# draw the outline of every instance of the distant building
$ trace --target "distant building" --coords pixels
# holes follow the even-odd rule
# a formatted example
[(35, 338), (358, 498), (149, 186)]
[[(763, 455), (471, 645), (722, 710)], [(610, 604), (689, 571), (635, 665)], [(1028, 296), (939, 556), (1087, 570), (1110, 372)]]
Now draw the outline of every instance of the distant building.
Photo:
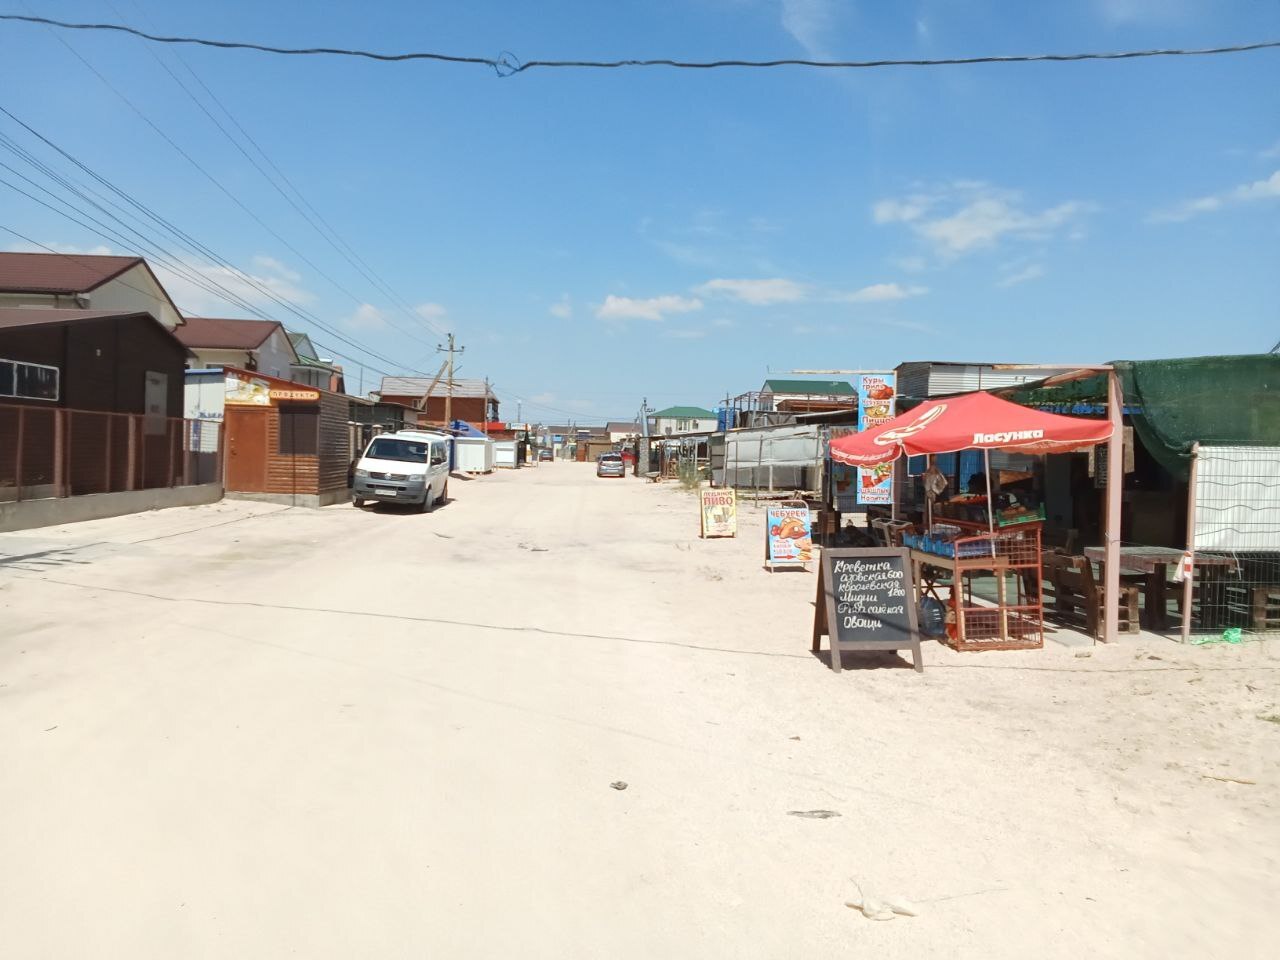
[(640, 436), (642, 432), (639, 422), (607, 422), (605, 429), (611, 441), (616, 442)]
[(653, 413), (651, 434), (660, 436), (665, 435), (714, 431), (717, 429), (717, 418), (714, 412), (695, 406), (674, 406)]
[[(443, 423), (446, 418), (446, 399), (451, 389), (444, 377), (434, 381), (428, 378), (384, 377), (378, 394), (381, 401), (398, 403), (419, 409), (422, 422)], [(499, 400), (484, 380), (455, 378), (452, 383), (451, 418), (477, 424), (499, 420)]]
[(245, 319), (186, 317), (185, 322), (175, 333), (196, 358), (191, 366), (199, 368), (232, 367), (261, 373), (281, 379), (291, 379), (292, 370), (300, 360), (284, 328), (278, 321)]
[(761, 409), (785, 412), (823, 412), (858, 406), (856, 392), (848, 381), (828, 380), (767, 379), (759, 393)]
[(345, 393), (344, 377), (342, 367), (330, 359), (322, 359), (306, 333), (288, 332), (287, 336), (297, 356), (297, 362), (290, 366), (291, 373), (288, 378), (295, 382), (307, 384), (336, 393)]
[(183, 316), (142, 257), (43, 253), (1, 252), (0, 257), (0, 307), (47, 307), (111, 312), (118, 315), (148, 312), (171, 331), (183, 324)]

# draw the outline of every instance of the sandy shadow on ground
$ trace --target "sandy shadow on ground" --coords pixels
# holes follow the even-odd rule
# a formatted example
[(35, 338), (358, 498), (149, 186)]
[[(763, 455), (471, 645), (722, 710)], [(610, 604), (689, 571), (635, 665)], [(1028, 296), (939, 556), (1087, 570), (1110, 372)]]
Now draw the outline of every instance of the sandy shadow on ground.
[[(859, 652), (843, 651), (841, 662), (841, 670), (902, 669), (913, 669), (909, 656), (910, 650), (905, 658), (898, 651), (871, 651)], [(813, 656), (827, 668), (831, 669), (831, 650), (823, 648), (818, 651), (811, 651)]]

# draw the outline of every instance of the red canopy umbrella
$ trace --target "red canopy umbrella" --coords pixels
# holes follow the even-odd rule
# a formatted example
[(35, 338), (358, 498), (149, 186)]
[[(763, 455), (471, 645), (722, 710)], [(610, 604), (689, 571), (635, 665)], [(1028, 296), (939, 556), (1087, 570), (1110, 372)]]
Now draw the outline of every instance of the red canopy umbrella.
[(902, 455), (914, 456), (957, 452), (966, 449), (996, 449), (1034, 454), (1067, 452), (1106, 441), (1112, 434), (1111, 422), (1050, 414), (1018, 405), (983, 392), (928, 401), (874, 429), (833, 440), (830, 444), (831, 458), (855, 466), (870, 466), (891, 461)]

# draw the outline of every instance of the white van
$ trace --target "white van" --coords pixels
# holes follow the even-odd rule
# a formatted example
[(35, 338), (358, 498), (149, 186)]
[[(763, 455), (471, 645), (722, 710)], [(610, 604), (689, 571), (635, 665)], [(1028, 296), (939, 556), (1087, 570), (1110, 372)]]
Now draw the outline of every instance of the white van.
[(358, 509), (368, 500), (416, 504), (425, 512), (431, 511), (435, 505), (446, 500), (450, 468), (449, 447), (452, 438), (444, 434), (406, 430), (374, 437), (357, 463), (354, 473), (352, 499)]

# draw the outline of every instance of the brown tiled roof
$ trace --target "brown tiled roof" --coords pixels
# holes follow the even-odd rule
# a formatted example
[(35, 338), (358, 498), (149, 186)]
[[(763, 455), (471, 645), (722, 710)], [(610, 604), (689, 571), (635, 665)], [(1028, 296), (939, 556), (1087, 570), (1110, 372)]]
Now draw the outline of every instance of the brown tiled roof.
[(13, 252), (0, 252), (0, 292), (42, 293), (67, 295), (91, 291), (143, 261), (140, 257), (124, 256)]
[(236, 349), (251, 350), (260, 347), (276, 329), (282, 329), (281, 324), (276, 321), (244, 319), (187, 317), (183, 325), (174, 332), (186, 347), (196, 349)]

